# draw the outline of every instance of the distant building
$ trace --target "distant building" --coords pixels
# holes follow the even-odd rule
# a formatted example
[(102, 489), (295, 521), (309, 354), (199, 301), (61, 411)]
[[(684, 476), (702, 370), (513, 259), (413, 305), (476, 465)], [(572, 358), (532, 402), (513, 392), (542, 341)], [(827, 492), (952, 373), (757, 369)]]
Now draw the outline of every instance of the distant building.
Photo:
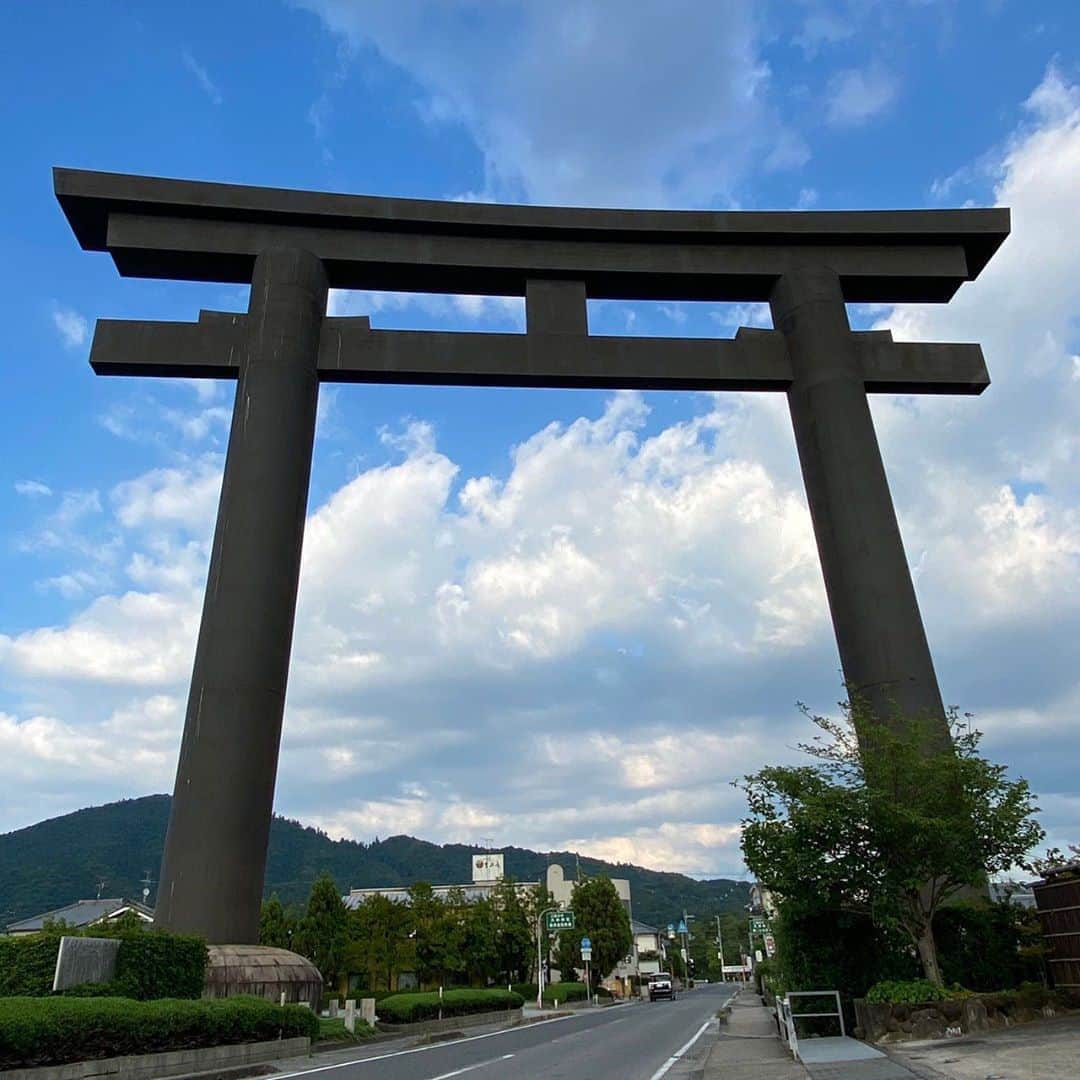
[[(434, 896), (444, 900), (452, 891), (460, 891), (468, 902), (489, 897), (505, 876), (503, 852), (476, 852), (471, 858), (472, 880), (466, 883), (454, 884), (432, 884)], [(547, 867), (545, 885), (559, 908), (570, 907), (575, 881), (566, 879), (562, 867), (556, 863)], [(370, 897), (378, 895), (396, 902), (407, 903), (409, 899), (409, 886), (353, 889), (342, 899), (347, 908), (354, 909)], [(631, 901), (629, 880), (625, 879), (612, 879), (616, 892), (629, 914)], [(536, 881), (514, 882), (517, 893), (524, 895), (536, 889), (540, 883)]]
[(1009, 880), (989, 883), (989, 893), (991, 901), (996, 903), (1007, 902), (1017, 906), (1034, 909), (1037, 905), (1031, 885)]
[(644, 977), (665, 969), (666, 961), (666, 942), (660, 929), (631, 918), (631, 928), (632, 940), (631, 953), (620, 962), (614, 973), (614, 978), (625, 981), (632, 977)]
[[(456, 884), (432, 884), (433, 896), (445, 900), (453, 892), (459, 892), (470, 902), (489, 897), (504, 878), (504, 854), (499, 852), (481, 851), (471, 855), (471, 882)], [(566, 879), (563, 869), (559, 864), (552, 864), (547, 867), (544, 883), (556, 906), (565, 909), (570, 907), (575, 881)], [(409, 886), (352, 889), (342, 898), (346, 908), (355, 909), (371, 896), (382, 896), (396, 903), (410, 903)], [(610, 879), (629, 917), (631, 913), (631, 897), (630, 884), (627, 879)], [(398, 989), (411, 989), (418, 983), (413, 972), (400, 972), (397, 977)], [(637, 973), (637, 947), (619, 967), (619, 972)], [(524, 896), (534, 891), (540, 885), (539, 881), (523, 881), (513, 883), (519, 895)], [(551, 980), (557, 980), (560, 974), (557, 969), (551, 969), (546, 977)], [(645, 932), (656, 930), (639, 923)]]
[[(432, 884), (432, 891), (437, 898), (445, 900), (452, 891), (460, 891), (469, 902), (489, 897), (504, 878), (504, 856), (502, 852), (476, 852), (471, 858), (472, 878), (470, 882), (458, 884)], [(409, 903), (409, 886), (353, 889), (342, 899), (348, 909), (354, 909), (371, 896), (381, 896), (399, 903)], [(538, 882), (515, 882), (515, 888), (520, 896), (537, 888)]]
[(114, 921), (131, 911), (143, 922), (149, 924), (153, 922), (153, 910), (139, 902), (120, 898), (99, 898), (92, 900), (80, 900), (61, 908), (12, 923), (5, 928), (8, 935), (22, 935), (40, 932), (46, 923), (61, 923), (70, 928), (81, 928)]

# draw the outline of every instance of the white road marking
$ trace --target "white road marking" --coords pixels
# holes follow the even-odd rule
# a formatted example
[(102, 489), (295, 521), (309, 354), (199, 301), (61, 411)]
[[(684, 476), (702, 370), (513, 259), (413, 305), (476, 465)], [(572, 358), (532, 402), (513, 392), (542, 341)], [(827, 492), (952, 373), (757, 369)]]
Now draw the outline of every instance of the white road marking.
[(275, 1080), (290, 1080), (294, 1078), (341, 1069), (370, 1062), (436, 1050), (447, 1046), (482, 1040), (528, 1029), (569, 1020), (583, 1013), (576, 1013), (571, 1016), (557, 1017), (474, 1036), (378, 1055), (354, 1059), (347, 1061), (284, 1074), (275, 1074)]
[(449, 1078), (454, 1077), (512, 1058), (514, 1054), (504, 1054), (499, 1058), (494, 1058), (483, 1062), (470, 1065), (448, 1072), (440, 1074), (430, 1080), (449, 1080)]
[(705, 1022), (693, 1037), (678, 1050), (651, 1076), (648, 1080), (659, 1080), (667, 1074), (670, 1070), (698, 1040), (712, 1024), (714, 1020), (710, 1019)]

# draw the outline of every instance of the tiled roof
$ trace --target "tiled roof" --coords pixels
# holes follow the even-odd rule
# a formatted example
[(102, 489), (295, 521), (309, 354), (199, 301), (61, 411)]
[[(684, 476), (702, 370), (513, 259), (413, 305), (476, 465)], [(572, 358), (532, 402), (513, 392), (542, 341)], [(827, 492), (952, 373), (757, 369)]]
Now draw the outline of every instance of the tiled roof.
[(117, 898), (100, 898), (92, 900), (80, 900), (61, 908), (9, 924), (7, 928), (9, 933), (30, 932), (42, 929), (45, 921), (63, 922), (69, 926), (76, 927), (86, 926), (117, 913), (125, 908), (130, 908), (143, 915), (152, 919), (153, 911), (138, 902)]

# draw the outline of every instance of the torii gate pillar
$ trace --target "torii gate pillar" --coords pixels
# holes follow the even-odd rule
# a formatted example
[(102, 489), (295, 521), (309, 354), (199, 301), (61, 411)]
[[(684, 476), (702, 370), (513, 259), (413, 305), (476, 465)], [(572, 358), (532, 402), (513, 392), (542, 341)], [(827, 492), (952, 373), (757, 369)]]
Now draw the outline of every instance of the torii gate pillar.
[(327, 299), (327, 281), (321, 260), (303, 250), (275, 249), (256, 257), (223, 481), (159, 887), (155, 924), (179, 933), (196, 933), (215, 943), (256, 943), (293, 630), (317, 409), (319, 340)]
[(838, 275), (827, 267), (803, 267), (780, 277), (769, 299), (775, 328), (784, 334), (793, 375), (787, 394), (799, 458), (844, 675), (849, 691), (860, 695), (876, 716), (885, 721), (896, 708), (902, 715), (931, 717), (930, 734), (949, 744), (943, 704), (882, 460)]

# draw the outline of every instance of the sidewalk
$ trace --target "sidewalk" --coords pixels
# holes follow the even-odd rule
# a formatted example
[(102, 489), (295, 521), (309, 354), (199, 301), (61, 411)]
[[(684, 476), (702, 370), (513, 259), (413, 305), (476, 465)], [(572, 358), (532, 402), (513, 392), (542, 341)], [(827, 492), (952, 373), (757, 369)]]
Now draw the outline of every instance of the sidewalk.
[(1080, 1015), (1068, 1015), (953, 1039), (900, 1043), (888, 1047), (889, 1056), (895, 1061), (901, 1062), (920, 1078), (958, 1080), (983, 1080), (987, 1077), (1000, 1077), (1012, 1080), (1062, 1080), (1080, 1075)]
[(808, 1074), (801, 1064), (793, 1060), (785, 1045), (778, 1039), (772, 1015), (756, 994), (744, 989), (740, 991), (732, 1005), (728, 1022), (720, 1024), (719, 1035), (705, 1063), (702, 1080), (729, 1080), (734, 1075), (743, 1080), (807, 1080)]

